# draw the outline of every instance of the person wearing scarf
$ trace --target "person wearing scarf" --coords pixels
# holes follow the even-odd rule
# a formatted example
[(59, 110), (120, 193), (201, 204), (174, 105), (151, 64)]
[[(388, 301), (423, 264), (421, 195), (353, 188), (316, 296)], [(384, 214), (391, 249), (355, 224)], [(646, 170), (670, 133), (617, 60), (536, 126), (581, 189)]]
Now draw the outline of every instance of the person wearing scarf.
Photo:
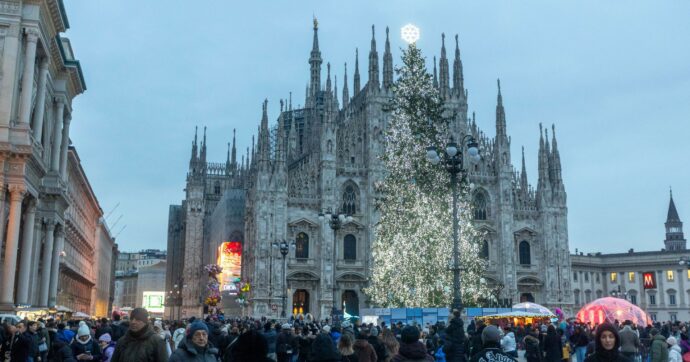
[(620, 337), (617, 328), (608, 322), (606, 322), (597, 328), (595, 336), (595, 352), (586, 358), (584, 362), (632, 362), (632, 360), (619, 352), (620, 344)]
[(101, 350), (98, 344), (92, 339), (90, 329), (84, 321), (80, 321), (77, 336), (71, 344), (72, 352), (75, 357), (78, 361), (84, 360), (88, 361), (92, 360), (101, 361), (102, 357)]
[(201, 321), (196, 321), (191, 324), (185, 338), (171, 356), (168, 362), (216, 362), (217, 360), (218, 350), (209, 342), (208, 338), (209, 330), (205, 323)]

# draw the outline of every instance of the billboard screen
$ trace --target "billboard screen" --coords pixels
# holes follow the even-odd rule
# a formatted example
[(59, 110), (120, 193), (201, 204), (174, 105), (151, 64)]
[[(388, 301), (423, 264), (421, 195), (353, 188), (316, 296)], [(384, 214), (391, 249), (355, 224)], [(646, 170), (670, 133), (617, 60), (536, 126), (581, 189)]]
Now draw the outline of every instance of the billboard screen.
[(223, 268), (223, 272), (220, 276), (220, 290), (229, 292), (232, 294), (237, 294), (237, 287), (235, 283), (240, 282), (241, 272), (242, 243), (238, 241), (222, 242), (218, 250), (218, 260), (217, 264)]
[(142, 306), (152, 313), (164, 313), (165, 291), (143, 291), (143, 304)]

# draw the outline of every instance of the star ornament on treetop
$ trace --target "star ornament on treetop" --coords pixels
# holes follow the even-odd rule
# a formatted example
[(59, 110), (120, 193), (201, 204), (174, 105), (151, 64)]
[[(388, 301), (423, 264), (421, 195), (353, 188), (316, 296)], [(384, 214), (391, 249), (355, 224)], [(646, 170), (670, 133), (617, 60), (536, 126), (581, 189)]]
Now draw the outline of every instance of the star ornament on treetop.
[(403, 40), (409, 44), (413, 44), (414, 43), (418, 40), (420, 36), (420, 32), (419, 28), (412, 24), (408, 24), (401, 28), (401, 36)]

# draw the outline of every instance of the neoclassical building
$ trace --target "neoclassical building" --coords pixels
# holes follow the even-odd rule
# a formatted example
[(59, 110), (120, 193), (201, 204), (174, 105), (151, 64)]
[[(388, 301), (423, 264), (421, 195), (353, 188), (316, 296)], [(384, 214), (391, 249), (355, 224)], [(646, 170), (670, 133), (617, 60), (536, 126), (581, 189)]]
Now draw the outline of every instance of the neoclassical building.
[[(70, 151), (70, 122), (72, 118), (72, 100), (86, 89), (80, 63), (75, 58), (70, 41), (61, 34), (70, 27), (62, 0), (1, 0), (0, 5), (0, 165), (0, 235), (2, 246), (0, 284), (0, 311), (54, 307), (60, 302), (68, 302), (87, 314), (106, 313), (108, 291), (97, 290), (109, 283), (107, 274), (97, 278), (93, 267), (99, 267), (109, 260), (94, 257), (94, 249), (100, 248), (95, 240), (102, 240), (108, 232), (102, 225), (102, 214), (74, 150)], [(112, 253), (113, 239), (108, 235), (102, 248)]]
[(578, 252), (571, 256), (573, 272), (573, 288), (575, 307), (579, 308), (595, 299), (605, 296), (616, 296), (625, 299), (647, 311), (654, 321), (685, 321), (690, 319), (690, 265), (685, 263), (690, 260), (690, 250), (687, 249), (681, 221), (672, 196), (671, 195), (665, 225), (665, 236), (663, 248), (652, 251), (636, 251), (632, 249), (625, 253), (603, 254), (599, 252), (591, 253)]
[[(188, 313), (200, 313), (201, 264), (214, 258), (204, 258), (203, 252), (233, 233), (243, 241), (242, 278), (252, 284), (248, 312), (254, 315), (280, 315), (284, 296), (287, 301), (287, 312), (309, 312), (317, 316), (328, 316), (333, 305), (353, 313), (370, 304), (363, 291), (374, 267), (370, 252), (378, 219), (376, 183), (384, 177), (385, 169), (380, 159), (390, 112), (385, 108), (393, 96), (393, 62), (387, 30), (381, 63), (373, 25), (365, 80), (361, 78), (358, 51), (355, 55), (353, 82), (349, 83), (346, 64), (343, 70), (341, 94), (330, 64), (326, 64), (324, 81), (323, 58), (319, 47), (318, 24), (314, 21), (312, 49), (307, 58), (310, 68), (304, 106), (293, 107), (292, 96), (279, 102), (279, 111), (275, 122), (270, 122), (269, 101), (263, 101), (257, 141), (241, 164), (236, 163), (234, 145), (224, 165), (206, 162), (205, 135), (201, 156), (197, 156), (197, 138), (193, 143), (185, 201), (170, 208), (169, 247), (177, 247), (180, 262), (184, 262), (184, 273), (170, 271), (168, 280), (185, 286), (183, 302)], [(561, 174), (561, 164), (555, 133), (542, 130), (539, 138), (538, 181), (536, 189), (529, 185), (523, 153), (520, 171), (514, 167), (503, 99), (499, 85), (496, 109), (495, 136), (490, 137), (477, 127), (474, 114), (470, 118), (457, 35), (451, 71), (443, 35), (438, 70), (434, 60), (434, 84), (444, 99), (454, 139), (470, 133), (480, 142), (482, 160), (468, 171), (470, 179), (476, 186), (472, 195), (473, 213), (478, 226), (485, 232), (482, 256), (489, 260), (488, 283), (502, 287), (500, 298), (507, 302), (524, 300), (570, 309), (573, 303), (568, 245), (566, 194)], [(243, 224), (225, 229), (225, 234), (208, 237), (216, 222), (227, 222), (211, 216), (219, 198), (226, 192), (243, 193), (243, 197), (234, 197), (232, 207), (244, 209)], [(319, 218), (319, 214), (329, 212), (352, 215), (336, 231)], [(273, 244), (284, 240), (295, 244), (284, 260)]]

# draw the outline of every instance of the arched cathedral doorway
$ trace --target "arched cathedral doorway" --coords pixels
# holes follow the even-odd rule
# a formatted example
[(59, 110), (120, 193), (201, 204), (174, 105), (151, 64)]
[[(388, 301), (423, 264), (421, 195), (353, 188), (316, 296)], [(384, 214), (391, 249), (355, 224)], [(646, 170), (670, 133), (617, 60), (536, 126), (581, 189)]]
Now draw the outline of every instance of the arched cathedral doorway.
[(356, 292), (352, 290), (347, 290), (343, 292), (342, 297), (343, 311), (350, 315), (359, 316), (359, 300), (358, 296)]
[(301, 314), (305, 314), (310, 312), (309, 307), (309, 292), (304, 289), (297, 289), (293, 295), (293, 301), (292, 312), (294, 315)]

